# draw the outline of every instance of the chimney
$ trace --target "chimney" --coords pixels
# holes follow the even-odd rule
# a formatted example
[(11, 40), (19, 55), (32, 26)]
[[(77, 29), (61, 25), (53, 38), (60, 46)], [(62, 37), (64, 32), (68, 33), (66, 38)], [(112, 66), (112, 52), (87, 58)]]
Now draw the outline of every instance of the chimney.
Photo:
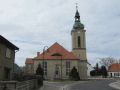
[(37, 56), (41, 55), (40, 54), (40, 52), (37, 52)]

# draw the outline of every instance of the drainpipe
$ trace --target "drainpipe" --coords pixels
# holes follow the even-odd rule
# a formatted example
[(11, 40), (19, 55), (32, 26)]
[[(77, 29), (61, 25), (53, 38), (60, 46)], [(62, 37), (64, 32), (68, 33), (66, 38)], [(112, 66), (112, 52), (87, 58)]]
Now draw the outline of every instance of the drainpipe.
[(14, 66), (15, 58), (15, 54), (20, 50), (15, 50), (14, 56), (13, 67), (13, 74), (14, 72)]

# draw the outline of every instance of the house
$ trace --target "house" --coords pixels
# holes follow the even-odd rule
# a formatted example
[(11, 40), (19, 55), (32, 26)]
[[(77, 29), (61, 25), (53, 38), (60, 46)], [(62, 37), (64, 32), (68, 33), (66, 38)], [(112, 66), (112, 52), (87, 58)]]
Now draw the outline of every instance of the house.
[(108, 76), (111, 77), (119, 77), (120, 79), (120, 63), (115, 63), (111, 65), (108, 67)]
[(19, 50), (19, 48), (17, 47), (9, 41), (2, 36), (0, 34), (0, 80), (8, 80), (12, 79), (12, 76), (14, 69), (13, 70), (14, 66), (15, 54), (16, 50)]
[[(38, 53), (36, 58), (32, 58), (33, 61), (29, 60), (31, 59), (26, 59), (26, 67), (28, 67), (29, 67), (29, 69), (28, 68), (27, 69), (28, 73), (34, 72), (35, 74), (36, 68), (37, 68), (39, 63), (44, 67), (44, 75), (46, 75), (46, 78), (54, 78), (62, 76), (60, 77), (64, 78), (68, 78), (70, 70), (71, 70), (74, 65), (77, 69), (79, 73), (81, 79), (87, 79), (87, 63), (86, 46), (86, 34), (85, 36), (86, 30), (85, 31), (84, 26), (81, 22), (80, 15), (77, 8), (76, 7), (75, 19), (72, 30), (71, 31), (71, 41), (72, 51), (69, 51), (64, 48), (64, 47), (57, 43), (53, 44), (49, 49), (50, 51), (48, 54), (43, 48), (43, 52), (40, 54)], [(30, 69), (31, 68), (33, 68), (34, 69)], [(56, 71), (57, 75), (55, 73)], [(32, 63), (34, 64), (31, 64)], [(31, 70), (33, 71), (30, 71)]]
[(34, 61), (32, 59), (34, 58), (26, 58), (25, 67), (25, 72), (24, 73), (28, 75), (32, 75), (34, 73), (34, 69), (33, 71), (34, 67), (33, 68), (34, 64)]

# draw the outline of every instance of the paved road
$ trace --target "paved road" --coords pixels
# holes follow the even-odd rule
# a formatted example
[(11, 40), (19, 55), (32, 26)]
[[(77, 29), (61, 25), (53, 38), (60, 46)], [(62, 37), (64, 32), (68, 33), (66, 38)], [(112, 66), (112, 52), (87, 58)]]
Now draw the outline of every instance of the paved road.
[(114, 80), (92, 80), (94, 81), (90, 81), (78, 84), (74, 85), (73, 85), (67, 88), (67, 90), (118, 90), (116, 89), (115, 89), (109, 86), (110, 83), (114, 82)]

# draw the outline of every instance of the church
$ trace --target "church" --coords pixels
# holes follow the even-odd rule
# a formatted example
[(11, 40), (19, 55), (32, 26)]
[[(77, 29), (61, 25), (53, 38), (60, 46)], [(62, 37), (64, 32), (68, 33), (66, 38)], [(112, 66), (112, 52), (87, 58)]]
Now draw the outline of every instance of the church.
[(57, 42), (53, 44), (53, 45), (49, 47), (45, 46), (42, 52), (43, 53), (37, 52), (37, 53), (36, 57), (30, 58), (26, 58), (26, 63), (25, 61), (26, 67), (26, 73), (29, 74), (35, 74), (36, 72), (36, 70), (39, 64), (41, 65), (44, 71), (44, 78), (47, 79), (58, 79), (56, 78), (65, 79), (69, 79), (69, 74), (72, 68), (75, 67), (79, 73), (80, 79), (87, 79), (87, 64), (86, 47), (86, 38), (85, 34), (86, 30), (84, 29), (84, 25), (82, 24), (80, 19), (80, 15), (78, 11), (78, 9), (76, 9), (75, 18), (74, 24), (70, 34), (71, 34), (72, 40), (71, 45), (72, 43), (72, 51), (69, 51), (67, 50), (62, 46), (58, 43)]

